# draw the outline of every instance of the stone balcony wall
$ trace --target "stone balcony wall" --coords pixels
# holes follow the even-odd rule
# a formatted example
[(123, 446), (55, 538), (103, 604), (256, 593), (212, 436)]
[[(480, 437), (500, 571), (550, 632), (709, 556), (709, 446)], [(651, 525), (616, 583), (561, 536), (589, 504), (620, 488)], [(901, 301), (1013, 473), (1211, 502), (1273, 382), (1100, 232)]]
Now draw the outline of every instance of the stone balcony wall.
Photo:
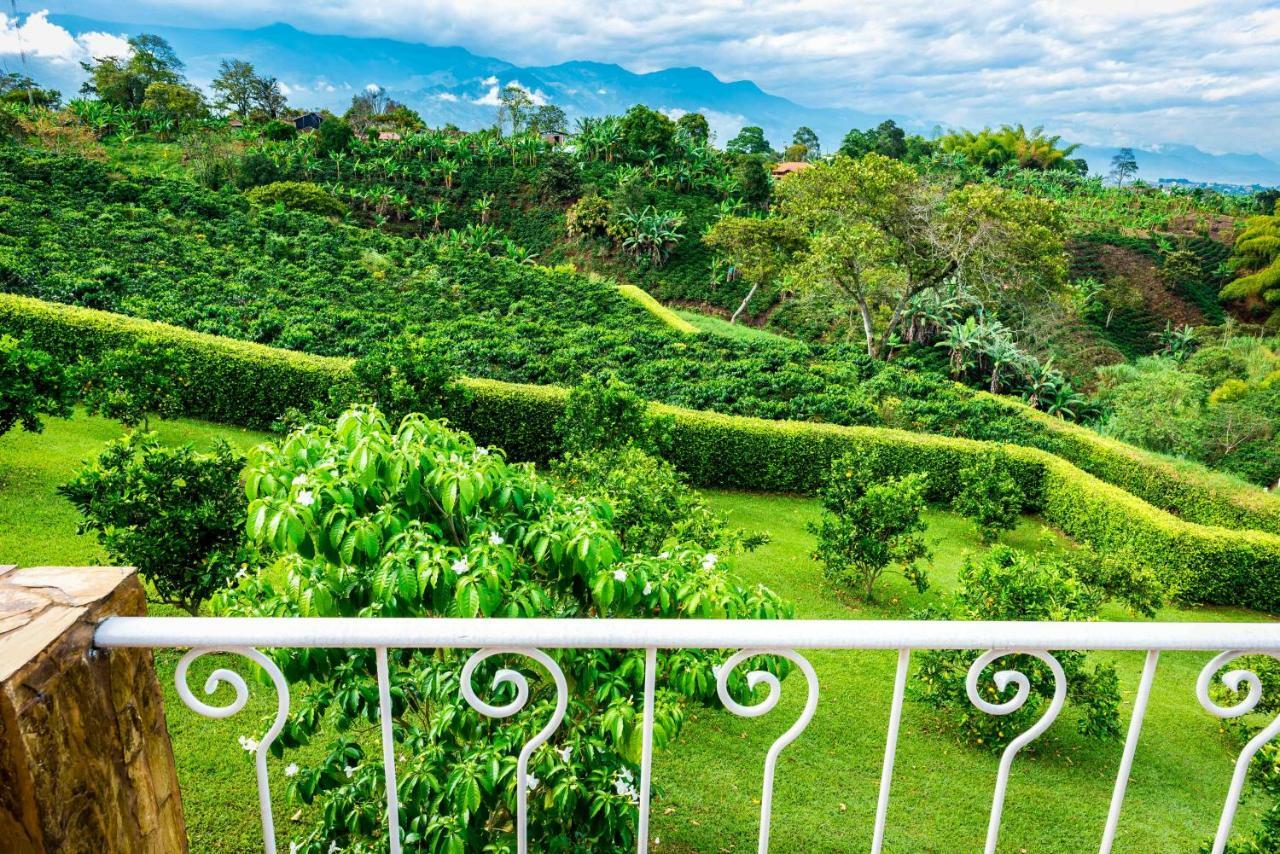
[(177, 775), (150, 650), (94, 650), (92, 643), (94, 627), (104, 617), (145, 615), (146, 595), (132, 568), (24, 568), (0, 566), (0, 849), (9, 852), (186, 852), (187, 846)]

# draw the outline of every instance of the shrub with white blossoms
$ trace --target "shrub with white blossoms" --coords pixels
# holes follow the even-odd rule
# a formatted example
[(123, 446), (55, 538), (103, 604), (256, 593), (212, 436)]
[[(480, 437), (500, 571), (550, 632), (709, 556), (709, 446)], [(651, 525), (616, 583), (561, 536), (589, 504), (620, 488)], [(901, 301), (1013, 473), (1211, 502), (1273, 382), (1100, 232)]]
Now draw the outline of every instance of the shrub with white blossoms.
[[(793, 609), (764, 587), (746, 588), (697, 543), (674, 544), (659, 556), (627, 552), (614, 531), (608, 506), (567, 495), (526, 465), (513, 465), (438, 422), (411, 415), (394, 432), (376, 410), (359, 407), (343, 414), (333, 427), (311, 426), (255, 450), (246, 471), (250, 536), (273, 563), (244, 579), (219, 602), (221, 612), (233, 615), (387, 617), (624, 617), (785, 618)], [(468, 652), (391, 650), (391, 675), (398, 762), (400, 832), (407, 848), (435, 852), (514, 851), (515, 774), (518, 751), (547, 721), (556, 702), (554, 682), (528, 658), (494, 656), (477, 667), (473, 686), (484, 696), (498, 667), (513, 667), (530, 677), (530, 703), (505, 721), (482, 717), (461, 698), (458, 679)], [(532, 756), (530, 768), (530, 849), (551, 852), (634, 848), (644, 669), (643, 651), (549, 651), (573, 686), (567, 716), (549, 743)], [(272, 653), (291, 683), (302, 684), (287, 726), (272, 748), (278, 755), (323, 734), (336, 733), (322, 762), (287, 768), (291, 797), (320, 805), (313, 825), (293, 835), (300, 852), (387, 850), (381, 751), (364, 734), (377, 725), (378, 694), (373, 651), (294, 649)], [(680, 651), (659, 656), (654, 736), (660, 746), (678, 735), (687, 703), (714, 699), (716, 653)], [(784, 672), (783, 662), (767, 659), (737, 668), (729, 689), (745, 702), (747, 668)], [(514, 689), (504, 684), (485, 697), (491, 704), (511, 701)]]

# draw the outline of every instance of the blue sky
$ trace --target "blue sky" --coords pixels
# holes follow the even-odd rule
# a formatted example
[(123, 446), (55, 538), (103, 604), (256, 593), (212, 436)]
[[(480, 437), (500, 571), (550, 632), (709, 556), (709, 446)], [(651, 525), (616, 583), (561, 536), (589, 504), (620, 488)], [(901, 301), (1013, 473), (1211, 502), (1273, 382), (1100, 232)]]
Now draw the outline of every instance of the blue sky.
[[(572, 59), (615, 62), (637, 71), (697, 64), (725, 79), (753, 79), (765, 89), (813, 106), (835, 105), (968, 127), (1015, 121), (1043, 125), (1069, 139), (1095, 144), (1188, 143), (1210, 150), (1280, 154), (1280, 2), (1253, 0), (983, 0), (979, 3), (948, 0), (900, 0), (870, 3), (851, 0), (634, 0), (595, 2), (588, 0), (314, 0), (304, 3), (275, 0), (177, 0), (125, 2), (118, 0), (65, 0), (17, 6), (23, 15), (43, 9), (110, 20), (190, 26), (254, 26), (283, 21), (313, 32), (383, 36), (438, 45), (455, 45), (520, 64), (544, 65)], [(27, 48), (67, 58), (96, 48), (47, 26), (21, 35)], [(12, 19), (0, 25), (0, 61), (13, 54), (18, 40)], [(114, 33), (95, 37), (108, 44)]]

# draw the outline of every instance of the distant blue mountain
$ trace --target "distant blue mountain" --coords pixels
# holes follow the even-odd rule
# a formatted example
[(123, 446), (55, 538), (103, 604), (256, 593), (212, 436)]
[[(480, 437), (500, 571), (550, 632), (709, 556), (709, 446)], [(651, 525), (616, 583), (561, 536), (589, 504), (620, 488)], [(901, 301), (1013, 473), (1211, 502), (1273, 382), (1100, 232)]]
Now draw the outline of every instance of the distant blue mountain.
[[(761, 125), (776, 149), (786, 146), (797, 126), (806, 125), (817, 131), (825, 150), (834, 150), (850, 127), (868, 128), (888, 117), (854, 110), (810, 107), (764, 92), (750, 80), (726, 82), (699, 67), (673, 68), (642, 74), (608, 63), (573, 61), (551, 66), (523, 67), (456, 47), (438, 47), (386, 39), (311, 34), (282, 23), (255, 29), (199, 29), (98, 21), (77, 16), (51, 15), (48, 19), (76, 35), (95, 31), (119, 34), (156, 33), (167, 39), (186, 63), (189, 79), (207, 88), (223, 58), (241, 58), (285, 83), (293, 106), (344, 112), (354, 94), (372, 83), (385, 87), (391, 96), (419, 111), (430, 125), (453, 123), (467, 130), (493, 125), (498, 88), (514, 81), (563, 108), (570, 117), (621, 113), (637, 102), (669, 112), (704, 112), (722, 144), (745, 125)], [(1135, 149), (1141, 177), (1152, 182), (1166, 177), (1208, 182), (1280, 185), (1280, 164), (1258, 154), (1211, 154), (1188, 145), (1153, 145)], [(68, 93), (76, 91), (83, 75), (65, 65), (38, 69), (47, 80)], [(1096, 173), (1106, 173), (1117, 149), (1085, 145), (1078, 152)], [(931, 126), (909, 117), (891, 116), (917, 133)]]
[(188, 78), (204, 87), (212, 80), (222, 59), (235, 57), (252, 62), (261, 72), (278, 77), (289, 89), (292, 105), (345, 111), (353, 94), (371, 83), (384, 86), (392, 97), (413, 107), (432, 125), (450, 122), (471, 130), (493, 124), (497, 87), (515, 81), (560, 106), (572, 117), (620, 113), (638, 102), (665, 111), (704, 112), (722, 143), (747, 124), (761, 125), (774, 146), (784, 148), (797, 126), (810, 125), (829, 148), (835, 148), (849, 128), (870, 126), (885, 118), (852, 110), (812, 108), (764, 92), (751, 81), (723, 82), (703, 68), (673, 68), (640, 75), (613, 64), (577, 61), (542, 67), (521, 67), (457, 47), (437, 47), (385, 39), (310, 34), (281, 23), (257, 29), (196, 29), (100, 21), (77, 16), (51, 15), (48, 19), (74, 34), (97, 31), (121, 34), (153, 32), (167, 39), (187, 65)]
[[(1212, 154), (1188, 145), (1163, 144), (1132, 148), (1139, 167), (1139, 177), (1153, 183), (1162, 179), (1184, 179), (1197, 182), (1214, 182), (1247, 185), (1256, 184), (1280, 186), (1280, 164), (1259, 154)], [(1074, 156), (1086, 158), (1092, 172), (1106, 174), (1110, 169), (1111, 160), (1120, 148), (1081, 146)]]

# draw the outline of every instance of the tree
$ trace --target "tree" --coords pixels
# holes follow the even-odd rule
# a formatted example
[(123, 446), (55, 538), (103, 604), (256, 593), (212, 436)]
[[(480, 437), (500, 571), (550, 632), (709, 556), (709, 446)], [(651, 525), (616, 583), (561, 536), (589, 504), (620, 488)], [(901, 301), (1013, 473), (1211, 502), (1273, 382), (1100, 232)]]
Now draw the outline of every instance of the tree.
[[(744, 586), (701, 544), (682, 541), (658, 555), (623, 544), (604, 504), (580, 496), (437, 422), (413, 416), (393, 430), (376, 410), (355, 408), (330, 425), (311, 426), (254, 450), (245, 474), (250, 536), (265, 552), (261, 566), (221, 600), (220, 611), (232, 616), (493, 617), (775, 618), (794, 611), (765, 588)], [(512, 814), (519, 799), (530, 798), (530, 851), (620, 851), (635, 847), (636, 776), (642, 743), (643, 651), (557, 651), (554, 659), (572, 688), (567, 713), (549, 745), (529, 758), (530, 791), (517, 792), (516, 755), (529, 736), (530, 720), (546, 720), (556, 696), (548, 678), (526, 661), (504, 656), (481, 662), (471, 682), (484, 692), (502, 666), (529, 674), (529, 713), (504, 720), (483, 717), (460, 696), (457, 675), (472, 651), (402, 650), (390, 655), (393, 741), (402, 746), (400, 812), (405, 842), (435, 851), (515, 850)], [(301, 850), (385, 848), (386, 820), (366, 793), (381, 785), (383, 770), (361, 729), (377, 717), (378, 683), (373, 654), (283, 649), (270, 653), (301, 690), (278, 744), (286, 751), (322, 734), (332, 743), (327, 751), (307, 753), (289, 786), (291, 797), (314, 805), (295, 834)], [(655, 743), (668, 744), (677, 737), (687, 706), (714, 698), (716, 652), (682, 651), (658, 656)], [(731, 672), (729, 688), (736, 697), (750, 696), (744, 675)], [(772, 672), (785, 672), (772, 657), (760, 662)], [(500, 685), (492, 702), (510, 700)]]
[(677, 128), (693, 143), (697, 145), (707, 145), (710, 140), (711, 130), (706, 116), (700, 112), (691, 112), (681, 115), (676, 121)]
[(957, 284), (978, 299), (1009, 299), (1034, 290), (1052, 292), (1062, 287), (1066, 271), (1060, 214), (1052, 203), (988, 185), (972, 185), (953, 190), (919, 175), (911, 166), (873, 153), (856, 160), (840, 157), (830, 164), (818, 164), (780, 182), (772, 216), (791, 221), (788, 233), (804, 235), (804, 246), (784, 272), (806, 289), (831, 295), (831, 309), (845, 316), (850, 336), (861, 334), (871, 357), (887, 356), (905, 320), (911, 299), (921, 293)]
[(534, 101), (528, 90), (516, 83), (511, 83), (502, 88), (500, 93), (496, 121), (499, 134), (503, 133), (504, 127), (509, 125), (511, 135), (517, 135), (524, 128), (530, 112), (534, 105)]
[(849, 131), (842, 141), (839, 152), (849, 157), (858, 158), (873, 153), (896, 160), (904, 160), (908, 151), (907, 139), (904, 131), (891, 119), (883, 122), (875, 128), (862, 131), (855, 129)]
[(826, 484), (819, 493), (824, 510), (820, 523), (808, 525), (819, 541), (813, 558), (823, 564), (825, 576), (833, 582), (851, 587), (867, 602), (873, 601), (875, 584), (893, 566), (922, 593), (928, 586), (926, 573), (916, 562), (932, 558), (923, 536), (926, 526), (920, 516), (925, 508), (926, 476), (912, 473), (876, 481), (870, 480), (866, 458), (859, 452), (850, 452), (834, 461)]
[(254, 104), (257, 86), (259, 79), (253, 65), (247, 61), (236, 59), (224, 59), (220, 62), (218, 75), (212, 80), (211, 87), (217, 96), (216, 106), (220, 109), (229, 111), (243, 118), (247, 118)]
[(179, 122), (198, 118), (207, 115), (208, 109), (201, 92), (193, 87), (177, 83), (155, 82), (147, 87), (142, 105), (144, 109), (152, 110), (170, 117)]
[(335, 118), (327, 118), (321, 122), (317, 132), (318, 143), (316, 152), (322, 155), (329, 155), (349, 151), (354, 141), (354, 132), (349, 124), (342, 120)]
[(674, 122), (664, 114), (638, 104), (630, 108), (621, 119), (619, 127), (621, 142), (628, 159), (635, 163), (648, 160), (655, 155), (664, 155), (671, 150), (676, 126)]
[(805, 161), (808, 157), (809, 152), (806, 146), (799, 144), (790, 144), (784, 151), (782, 155), (782, 160), (789, 162)]
[(1120, 149), (1111, 161), (1111, 174), (1118, 186), (1123, 186), (1126, 180), (1130, 179), (1138, 173), (1139, 167), (1133, 149), (1125, 147)]
[(726, 151), (738, 154), (752, 154), (769, 156), (774, 153), (771, 145), (765, 137), (763, 129), (757, 126), (745, 126), (738, 133), (726, 146)]
[(528, 120), (528, 130), (534, 134), (557, 133), (566, 133), (568, 128), (568, 119), (563, 109), (553, 104), (544, 104), (536, 107), (531, 113)]
[(93, 532), (116, 564), (134, 566), (162, 600), (197, 615), (200, 604), (225, 586), (247, 559), (242, 547), (242, 524), (245, 502), (239, 476), (245, 459), (220, 440), (210, 454), (197, 454), (190, 445), (173, 448), (162, 445), (155, 433), (136, 432), (109, 443), (96, 460), (58, 490), (83, 516), (78, 533)]
[(749, 289), (738, 308), (729, 319), (732, 324), (744, 312), (760, 287), (767, 287), (777, 284), (795, 256), (804, 246), (803, 236), (796, 232), (793, 222), (779, 218), (739, 217), (720, 217), (703, 238), (704, 242), (732, 261), (732, 274), (745, 283)]
[(987, 545), (994, 543), (1002, 531), (1011, 531), (1016, 527), (1026, 499), (1009, 463), (993, 451), (980, 454), (970, 465), (962, 467), (957, 474), (959, 490), (953, 501), (954, 510), (977, 524), (982, 544)]
[(260, 77), (255, 79), (253, 86), (252, 96), (254, 108), (262, 113), (269, 119), (278, 119), (287, 109), (287, 100), (277, 79), (273, 77)]
[(141, 425), (144, 431), (148, 429), (150, 417), (173, 418), (182, 412), (182, 377), (184, 373), (181, 354), (174, 348), (156, 341), (143, 339), (133, 346), (106, 352), (95, 360), (82, 360), (73, 372), (80, 389), (80, 394), (87, 411), (117, 420), (131, 428)]
[(41, 416), (65, 417), (70, 415), (73, 397), (70, 384), (61, 365), (46, 352), (31, 348), (27, 341), (20, 341), (8, 335), (0, 335), (0, 438), (19, 423), (26, 431), (39, 432), (43, 427)]
[(127, 58), (115, 57), (96, 58), (80, 64), (89, 76), (81, 90), (84, 94), (93, 95), (109, 104), (128, 109), (142, 108), (148, 87), (155, 83), (179, 84), (183, 82), (183, 65), (166, 40), (154, 34), (141, 34), (127, 39), (131, 52)]
[(792, 141), (793, 145), (803, 146), (808, 157), (816, 159), (820, 156), (821, 152), (819, 139), (816, 133), (810, 128), (806, 126), (801, 126), (795, 131)]
[(23, 73), (10, 71), (0, 74), (0, 102), (55, 110), (61, 102), (61, 94), (58, 90), (41, 88), (34, 79)]
[(962, 155), (971, 164), (994, 174), (1007, 165), (1015, 165), (1019, 168), (1039, 171), (1069, 168), (1075, 169), (1068, 157), (1080, 146), (1074, 145), (1059, 147), (1061, 139), (1058, 135), (1046, 136), (1040, 126), (1027, 131), (1022, 124), (1002, 126), (998, 131), (986, 128), (979, 132), (961, 131), (944, 135), (939, 141), (942, 150)]

